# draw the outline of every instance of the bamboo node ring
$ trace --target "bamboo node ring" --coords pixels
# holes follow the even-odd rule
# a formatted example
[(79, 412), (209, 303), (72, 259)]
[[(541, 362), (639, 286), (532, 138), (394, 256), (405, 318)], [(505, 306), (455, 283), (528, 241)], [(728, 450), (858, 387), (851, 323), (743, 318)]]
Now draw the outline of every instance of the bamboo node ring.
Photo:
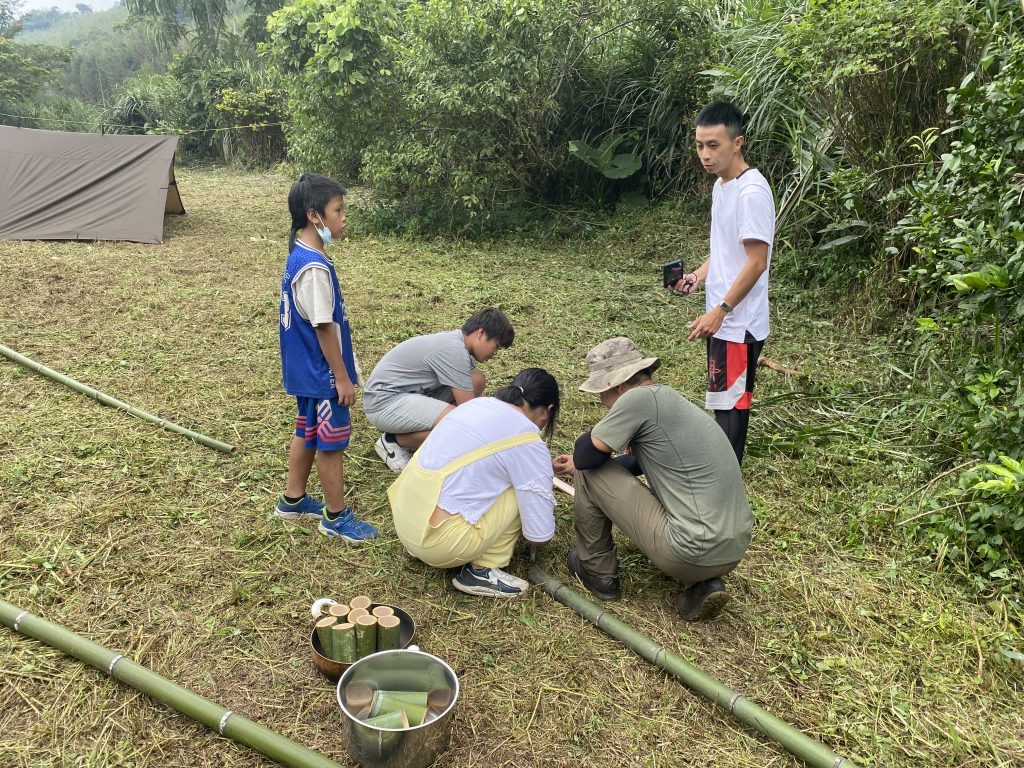
[(118, 654), (112, 658), (108, 667), (108, 674), (112, 675), (115, 667), (118, 662), (124, 658), (124, 654)]
[[(730, 701), (729, 708), (731, 714), (735, 714), (735, 707), (738, 702), (742, 698), (742, 694), (736, 693)], [(838, 766), (833, 766), (833, 768), (838, 768)]]
[(29, 614), (29, 611), (23, 610), (15, 619), (13, 624), (13, 628), (16, 632), (19, 631), (19, 626), (21, 621), (25, 616)]
[(235, 713), (231, 710), (227, 710), (221, 718), (218, 727), (218, 731), (223, 737), (228, 719)]
[(835, 762), (833, 764), (832, 768), (841, 768), (842, 764), (846, 761), (845, 760), (842, 756), (836, 758)]

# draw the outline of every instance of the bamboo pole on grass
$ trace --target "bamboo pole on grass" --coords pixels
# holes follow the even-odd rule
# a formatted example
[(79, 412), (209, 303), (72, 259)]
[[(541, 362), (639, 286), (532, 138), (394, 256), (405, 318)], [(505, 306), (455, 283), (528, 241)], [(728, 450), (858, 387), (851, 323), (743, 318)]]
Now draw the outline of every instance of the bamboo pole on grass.
[(317, 753), (172, 682), (116, 652), (107, 649), (80, 636), (61, 626), (40, 618), (0, 599), (0, 622), (15, 631), (51, 646), (109, 675), (227, 737), (253, 749), (290, 768), (343, 768), (339, 764)]
[(126, 412), (132, 415), (155, 424), (167, 430), (181, 434), (201, 444), (226, 453), (233, 453), (236, 449), (231, 445), (183, 427), (125, 403), (43, 365), (1, 344), (0, 353), (9, 359), (69, 387), (78, 392), (91, 397), (104, 404)]
[(826, 747), (710, 677), (693, 665), (614, 617), (609, 612), (586, 599), (539, 568), (535, 566), (529, 570), (530, 580), (539, 588), (579, 614), (647, 660), (673, 675), (690, 688), (745, 724), (775, 741), (792, 754), (814, 768), (856, 768), (854, 763), (838, 755)]

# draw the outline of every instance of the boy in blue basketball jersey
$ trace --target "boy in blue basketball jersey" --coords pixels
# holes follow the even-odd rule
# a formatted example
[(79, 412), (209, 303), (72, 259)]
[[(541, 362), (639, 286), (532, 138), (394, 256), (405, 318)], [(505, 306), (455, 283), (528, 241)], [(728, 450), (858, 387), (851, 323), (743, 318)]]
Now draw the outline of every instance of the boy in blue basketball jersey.
[[(283, 379), (286, 391), (297, 398), (298, 414), (290, 449), (285, 493), (276, 506), (276, 515), (288, 519), (319, 517), (319, 529), (324, 535), (352, 542), (376, 538), (377, 528), (357, 518), (344, 500), (344, 451), (350, 442), (351, 428), (349, 409), (355, 402), (357, 372), (349, 323), (334, 264), (323, 248), (345, 232), (345, 188), (335, 181), (319, 174), (306, 173), (293, 185), (287, 198), (292, 219), (288, 257), (282, 279), (279, 332)], [(315, 460), (326, 504), (306, 495), (306, 485)]]

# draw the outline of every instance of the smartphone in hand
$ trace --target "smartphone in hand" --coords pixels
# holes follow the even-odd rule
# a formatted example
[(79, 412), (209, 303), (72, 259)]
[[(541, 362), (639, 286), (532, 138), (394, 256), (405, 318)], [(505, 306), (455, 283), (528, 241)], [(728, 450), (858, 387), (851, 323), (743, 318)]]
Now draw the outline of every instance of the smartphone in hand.
[(675, 285), (683, 276), (683, 264), (682, 260), (675, 260), (663, 264), (663, 287), (669, 288)]

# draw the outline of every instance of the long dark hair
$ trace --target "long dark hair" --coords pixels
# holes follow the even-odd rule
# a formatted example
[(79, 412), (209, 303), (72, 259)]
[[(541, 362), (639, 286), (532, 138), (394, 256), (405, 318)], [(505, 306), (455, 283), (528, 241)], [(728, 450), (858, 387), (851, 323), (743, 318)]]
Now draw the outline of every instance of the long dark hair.
[(288, 195), (288, 205), (291, 216), (291, 225), (288, 244), (289, 252), (293, 249), (297, 235), (308, 223), (307, 211), (313, 209), (323, 217), (327, 204), (336, 196), (345, 196), (346, 190), (340, 183), (324, 175), (313, 173), (303, 173), (291, 188)]
[(517, 374), (510, 385), (501, 388), (496, 391), (495, 397), (504, 402), (521, 407), (528, 403), (530, 406), (547, 408), (552, 406), (551, 415), (544, 432), (546, 438), (550, 439), (554, 432), (560, 408), (560, 397), (558, 383), (552, 375), (542, 368), (525, 368)]

